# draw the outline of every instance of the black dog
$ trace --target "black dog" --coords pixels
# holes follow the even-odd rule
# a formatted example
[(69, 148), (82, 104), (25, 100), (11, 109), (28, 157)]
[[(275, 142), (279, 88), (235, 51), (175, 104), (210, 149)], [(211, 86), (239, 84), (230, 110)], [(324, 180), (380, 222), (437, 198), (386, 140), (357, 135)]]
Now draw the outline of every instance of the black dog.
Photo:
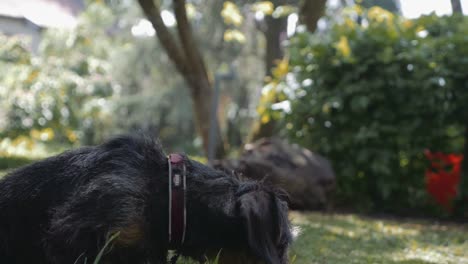
[[(16, 170), (0, 181), (0, 263), (36, 264), (49, 263), (71, 264), (76, 263), (92, 263), (112, 234), (117, 234), (100, 263), (166, 263), (169, 246), (168, 239), (168, 161), (159, 144), (148, 137), (139, 135), (116, 138), (100, 146), (82, 148), (64, 153)], [(184, 157), (187, 178), (186, 205), (186, 233), (184, 243), (176, 248), (178, 253), (201, 261), (205, 255), (220, 252), (231, 252), (269, 264), (287, 264), (287, 249), (291, 239), (286, 205), (278, 191), (256, 182), (244, 182)]]

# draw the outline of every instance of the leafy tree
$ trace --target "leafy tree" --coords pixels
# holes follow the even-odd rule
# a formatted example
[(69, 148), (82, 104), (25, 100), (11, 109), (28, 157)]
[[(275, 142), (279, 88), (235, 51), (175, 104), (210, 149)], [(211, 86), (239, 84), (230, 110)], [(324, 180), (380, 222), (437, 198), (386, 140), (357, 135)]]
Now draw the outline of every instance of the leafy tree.
[(59, 142), (76, 142), (80, 139), (90, 142), (94, 141), (94, 132), (99, 127), (105, 125), (105, 116), (110, 114), (108, 100), (114, 93), (116, 86), (109, 77), (110, 67), (109, 63), (111, 40), (103, 29), (109, 27), (113, 20), (111, 12), (100, 5), (95, 4), (90, 6), (88, 10), (80, 19), (79, 25), (74, 31), (60, 30), (51, 30), (46, 32), (38, 56), (31, 55), (28, 50), (21, 45), (21, 41), (3, 37), (2, 43), (9, 43), (0, 49), (0, 68), (4, 74), (0, 80), (2, 107), (7, 114), (2, 135), (13, 138), (19, 135), (25, 135), (41, 140), (48, 140), (55, 139)]
[[(126, 36), (124, 32), (131, 32), (133, 28), (141, 23), (141, 10), (127, 2), (111, 1), (107, 4), (118, 13), (116, 33), (119, 37), (124, 38), (126, 49), (119, 55), (126, 58), (126, 64), (114, 64), (113, 78), (121, 85), (121, 95), (116, 102), (116, 108), (120, 118), (116, 119), (115, 130), (119, 131), (145, 127), (158, 135), (164, 144), (168, 147), (200, 154), (200, 140), (194, 132), (193, 107), (190, 90), (186, 88), (182, 75), (176, 74), (170, 58), (164, 51), (164, 47), (158, 42), (145, 36)], [(202, 3), (189, 3), (187, 13), (194, 28), (194, 38), (204, 56), (204, 60), (210, 73), (226, 67), (226, 62), (232, 62), (232, 65), (245, 65), (237, 68), (237, 74), (235, 80), (228, 83), (223, 83), (221, 97), (222, 103), (218, 112), (222, 134), (228, 136), (223, 143), (228, 146), (237, 144), (240, 133), (248, 127), (247, 123), (238, 123), (248, 119), (249, 112), (241, 109), (249, 107), (251, 90), (259, 86), (262, 79), (262, 72), (252, 65), (257, 63), (256, 39), (254, 34), (248, 33), (251, 25), (246, 23), (241, 26), (247, 29), (244, 36), (236, 27), (229, 28), (224, 22), (221, 13), (223, 6), (223, 2), (209, 0)], [(166, 14), (171, 14), (163, 2), (160, 9)], [(232, 32), (237, 32), (236, 37), (241, 37), (242, 43), (236, 38), (232, 38)], [(166, 26), (171, 32), (175, 30), (173, 25)], [(128, 63), (135, 66), (131, 68), (127, 67)], [(210, 107), (211, 101), (205, 102)]]
[[(156, 3), (151, 0), (140, 0), (139, 2), (146, 16), (156, 30), (160, 42), (188, 85), (194, 106), (195, 122), (202, 137), (205, 151), (208, 147), (209, 121), (210, 111), (209, 107), (212, 96), (212, 85), (208, 70), (210, 65), (207, 61), (208, 55), (201, 56), (202, 45), (200, 45), (204, 38), (210, 38), (216, 30), (200, 35), (205, 37), (198, 40), (194, 32), (199, 32), (200, 28), (192, 27), (185, 8), (187, 5), (185, 1), (171, 1), (177, 22), (176, 36), (165, 26), (161, 16), (161, 3)], [(275, 61), (282, 58), (283, 50), (281, 46), (281, 41), (285, 35), (288, 10), (292, 10), (298, 5), (297, 1), (278, 0), (280, 1), (271, 1), (254, 2), (248, 1), (224, 2), (221, 14), (227, 26), (224, 35), (224, 41), (232, 39), (241, 42), (245, 42), (245, 35), (238, 30), (244, 18), (238, 5), (249, 7), (265, 14), (264, 25), (258, 27), (265, 33), (266, 43), (265, 65), (267, 74), (271, 74), (270, 70)], [(310, 28), (314, 28), (324, 9), (325, 1), (305, 1), (301, 2), (302, 19)], [(216, 1), (209, 5), (204, 6), (213, 6), (212, 11), (216, 9), (222, 1)], [(222, 145), (218, 145), (218, 154), (222, 153)], [(214, 13), (213, 18), (219, 17)], [(195, 6), (190, 2), (188, 6)], [(220, 139), (216, 140), (221, 143)]]
[[(208, 73), (206, 65), (198, 46), (194, 39), (192, 30), (186, 10), (186, 2), (183, 0), (173, 0), (174, 13), (177, 21), (177, 33), (179, 41), (177, 41), (165, 24), (161, 16), (161, 7), (159, 3), (156, 3), (152, 0), (139, 0), (139, 3), (146, 16), (156, 30), (159, 41), (166, 51), (171, 60), (188, 85), (193, 101), (194, 113), (196, 122), (196, 126), (202, 138), (204, 150), (208, 151), (210, 115), (210, 105), (213, 95), (212, 83)], [(222, 156), (224, 152), (222, 141), (217, 139), (217, 156)], [(218, 127), (216, 135), (220, 135)]]

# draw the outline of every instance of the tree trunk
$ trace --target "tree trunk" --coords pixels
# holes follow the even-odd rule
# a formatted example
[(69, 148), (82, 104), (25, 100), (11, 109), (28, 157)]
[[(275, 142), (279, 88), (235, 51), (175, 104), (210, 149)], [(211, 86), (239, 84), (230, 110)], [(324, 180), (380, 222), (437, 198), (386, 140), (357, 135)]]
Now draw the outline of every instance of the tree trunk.
[(300, 19), (301, 23), (305, 24), (307, 28), (310, 32), (314, 32), (317, 28), (317, 23), (320, 18), (324, 15), (326, 3), (326, 0), (303, 0), (300, 6)]
[(266, 76), (272, 76), (272, 70), (275, 66), (275, 62), (282, 59), (284, 55), (284, 50), (282, 46), (282, 41), (286, 40), (287, 26), (287, 17), (274, 18), (270, 16), (265, 17), (266, 27), (264, 34), (266, 39), (265, 70)]
[(460, 0), (451, 0), (451, 2), (452, 10), (453, 14), (463, 14), (463, 12), (461, 2)]
[[(208, 76), (205, 64), (197, 45), (193, 37), (191, 26), (187, 17), (185, 5), (185, 0), (173, 0), (174, 11), (177, 23), (178, 43), (165, 25), (160, 14), (160, 10), (159, 5), (154, 3), (153, 0), (138, 0), (143, 12), (156, 30), (158, 39), (179, 72), (183, 77), (187, 84), (192, 97), (196, 128), (202, 139), (204, 149), (206, 154), (208, 153), (209, 132), (210, 120), (210, 108), (213, 91), (212, 84)], [(219, 131), (219, 125), (216, 124), (217, 137), (215, 157), (220, 158), (224, 156), (224, 148)]]
[[(265, 65), (265, 76), (272, 76), (272, 69), (276, 66), (276, 62), (282, 59), (284, 55), (284, 50), (281, 42), (286, 39), (287, 29), (287, 16), (275, 18), (271, 16), (266, 16), (264, 22), (265, 23), (258, 28), (264, 33), (266, 45), (266, 51), (264, 59)], [(274, 120), (270, 120), (266, 123), (262, 123), (260, 120), (256, 120), (252, 130), (250, 132), (247, 141), (254, 141), (261, 138), (273, 136), (276, 123)], [(276, 1), (275, 6), (286, 4), (286, 1)]]
[[(196, 82), (191, 86), (196, 88), (191, 90), (192, 94), (194, 112), (195, 116), (195, 122), (197, 126), (197, 129), (202, 138), (203, 148), (208, 156), (210, 129), (211, 105), (211, 101), (213, 97), (213, 90), (211, 84), (208, 86), (205, 80), (204, 79), (193, 80)], [(216, 122), (216, 130), (217, 128), (215, 143), (216, 141), (215, 152), (215, 158), (218, 159), (223, 158), (225, 153), (224, 148), (223, 141), (221, 137), (218, 123)]]
[[(276, 64), (274, 63), (278, 60), (282, 59), (284, 55), (284, 51), (281, 42), (286, 39), (287, 23), (287, 17), (274, 18), (268, 15), (265, 19), (266, 26), (263, 32), (265, 34), (266, 42), (266, 53), (265, 58), (266, 76), (272, 76), (272, 70)], [(307, 29), (311, 32), (315, 31), (317, 27), (317, 21), (324, 15), (326, 0), (303, 0), (300, 5), (300, 19), (302, 23), (306, 25)], [(270, 137), (274, 134), (274, 130), (276, 126), (276, 121), (271, 119), (267, 122), (263, 124), (260, 120), (256, 120), (253, 129), (248, 137), (248, 141), (253, 141), (265, 137)], [(291, 1), (285, 0), (275, 1), (275, 6), (290, 4)]]

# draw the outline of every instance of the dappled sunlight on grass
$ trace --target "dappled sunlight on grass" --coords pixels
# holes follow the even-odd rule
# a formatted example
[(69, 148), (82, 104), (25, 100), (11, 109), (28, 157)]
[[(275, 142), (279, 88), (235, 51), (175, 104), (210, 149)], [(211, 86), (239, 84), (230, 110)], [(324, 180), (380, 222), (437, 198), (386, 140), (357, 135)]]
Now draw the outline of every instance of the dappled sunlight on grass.
[(296, 256), (295, 264), (326, 263), (374, 263), (427, 264), (431, 263), (468, 264), (468, 227), (456, 225), (440, 225), (419, 221), (403, 221), (370, 219), (353, 215), (324, 215), (316, 213), (302, 214), (293, 211), (290, 216), (294, 226), (299, 226), (300, 231), (291, 251), (290, 256)]
[[(429, 247), (422, 245), (418, 245), (417, 244), (409, 247), (410, 248), (405, 248), (403, 252), (400, 252), (393, 254), (390, 256), (394, 261), (399, 262), (409, 260), (417, 260), (424, 261), (428, 263), (435, 263), (439, 264), (448, 263), (468, 263), (468, 257), (464, 256), (458, 252), (458, 254), (454, 252), (453, 248), (443, 247)], [(464, 245), (466, 250), (468, 245)]]

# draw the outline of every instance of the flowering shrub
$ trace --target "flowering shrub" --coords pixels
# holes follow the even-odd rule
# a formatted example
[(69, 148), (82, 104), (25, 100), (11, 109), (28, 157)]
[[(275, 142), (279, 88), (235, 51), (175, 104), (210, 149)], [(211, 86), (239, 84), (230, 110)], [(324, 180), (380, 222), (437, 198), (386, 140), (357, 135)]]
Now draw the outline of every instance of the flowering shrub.
[[(457, 181), (456, 172), (461, 166), (455, 166), (455, 172), (446, 177), (444, 173), (428, 174), (427, 185), (424, 177), (427, 165), (424, 149), (436, 149), (444, 153), (462, 153), (464, 144), (463, 133), (468, 117), (468, 76), (466, 72), (468, 65), (468, 17), (452, 16), (439, 17), (434, 14), (410, 21), (379, 8), (363, 9), (357, 8), (355, 12), (361, 17), (361, 24), (351, 15), (330, 26), (330, 30), (314, 34), (299, 32), (290, 40), (287, 73), (273, 83), (275, 94), (264, 93), (264, 99), (271, 98), (258, 113), (271, 119), (278, 117), (280, 131), (293, 141), (324, 155), (331, 160), (337, 176), (336, 205), (366, 211), (379, 211), (414, 214), (442, 214), (432, 203), (432, 196), (441, 204), (450, 204), (455, 192), (453, 187)], [(454, 211), (458, 211), (458, 204), (453, 204)], [(287, 97), (281, 101), (280, 96)]]
[(102, 28), (113, 25), (114, 21), (109, 9), (98, 3), (90, 5), (80, 18), (77, 28), (67, 30), (51, 29), (44, 32), (37, 54), (31, 53), (22, 38), (0, 35), (0, 100), (0, 143), (5, 139), (14, 141), (19, 137), (32, 139), (41, 142), (49, 141), (62, 144), (74, 144), (80, 142), (87, 144), (92, 143), (97, 134), (102, 134), (103, 127), (107, 127), (111, 118), (112, 97), (120, 89), (118, 84), (110, 74), (113, 66), (110, 62), (114, 50), (120, 47)]
[(433, 152), (426, 150), (424, 154), (430, 162), (430, 166), (425, 173), (427, 191), (435, 200), (441, 206), (448, 211), (452, 211), (452, 203), (458, 194), (458, 189), (460, 182), (461, 167), (463, 156), (455, 154), (446, 154), (439, 152)]

